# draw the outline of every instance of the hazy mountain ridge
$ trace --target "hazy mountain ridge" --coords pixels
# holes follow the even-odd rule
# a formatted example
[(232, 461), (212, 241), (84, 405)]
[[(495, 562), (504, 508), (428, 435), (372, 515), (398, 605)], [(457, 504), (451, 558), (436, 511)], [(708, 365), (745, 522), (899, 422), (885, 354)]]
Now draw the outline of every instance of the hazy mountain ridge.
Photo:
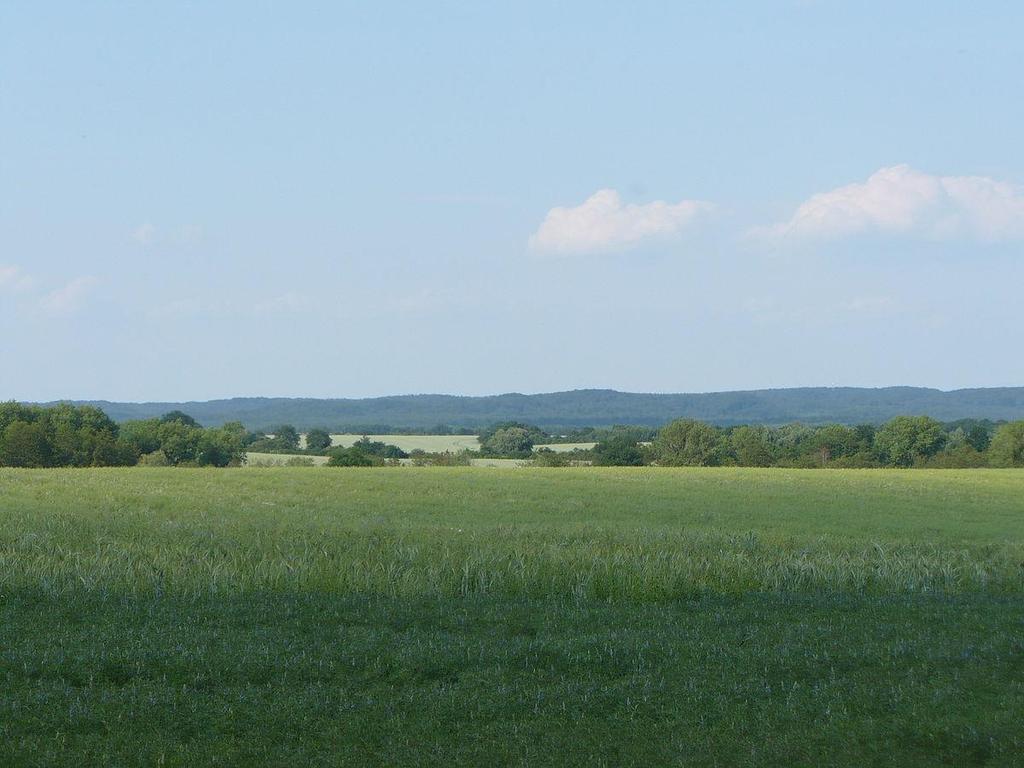
[(206, 426), (237, 420), (252, 428), (263, 428), (287, 422), (303, 429), (319, 426), (331, 428), (372, 425), (422, 429), (441, 424), (463, 427), (478, 427), (504, 420), (520, 420), (547, 427), (605, 426), (615, 424), (660, 425), (675, 418), (688, 417), (723, 425), (746, 423), (778, 424), (796, 421), (811, 423), (878, 423), (897, 415), (925, 414), (944, 421), (966, 418), (1005, 420), (1024, 418), (1024, 387), (964, 389), (950, 391), (913, 387), (862, 388), (850, 387), (813, 387), (688, 394), (647, 394), (591, 389), (529, 395), (514, 393), (488, 396), (404, 395), (359, 399), (333, 399), (244, 397), (206, 401), (128, 403), (104, 401), (73, 401), (100, 407), (117, 421), (155, 416), (177, 408), (190, 414)]

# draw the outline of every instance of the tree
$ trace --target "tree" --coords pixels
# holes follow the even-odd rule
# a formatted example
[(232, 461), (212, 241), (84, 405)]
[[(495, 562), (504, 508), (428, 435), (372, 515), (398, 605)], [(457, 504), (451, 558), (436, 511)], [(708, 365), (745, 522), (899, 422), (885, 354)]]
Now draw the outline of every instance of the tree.
[(774, 438), (773, 430), (763, 426), (741, 426), (732, 432), (730, 439), (738, 464), (742, 466), (761, 467), (771, 466), (777, 459), (779, 452), (777, 442)]
[(113, 447), (118, 435), (118, 427), (102, 410), (89, 406), (78, 406), (62, 403), (43, 410), (40, 420), (46, 426), (53, 450), (53, 465), (86, 467), (122, 463)]
[(52, 450), (44, 426), (38, 422), (19, 421), (9, 423), (0, 436), (0, 466), (17, 467), (50, 467)]
[(120, 429), (120, 439), (132, 446), (138, 455), (146, 455), (158, 450), (161, 444), (160, 431), (162, 423), (159, 419), (132, 420), (122, 423)]
[(817, 447), (811, 444), (816, 434), (816, 430), (806, 425), (795, 422), (781, 426), (774, 430), (780, 459), (784, 459), (790, 462), (797, 462), (810, 451), (815, 451)]
[(374, 456), (384, 459), (397, 459), (408, 458), (408, 454), (397, 446), (392, 444), (387, 444), (381, 441), (373, 441), (365, 435), (351, 447), (359, 449), (363, 453), (367, 455)]
[(297, 449), (299, 445), (299, 434), (295, 427), (291, 425), (285, 424), (273, 428), (274, 442), (281, 448), (292, 450)]
[(191, 416), (179, 410), (173, 410), (160, 417), (160, 421), (164, 423), (173, 422), (179, 422), (185, 426), (194, 427), (200, 427), (199, 423)]
[(653, 445), (658, 464), (666, 466), (709, 466), (720, 463), (720, 442), (718, 430), (708, 424), (688, 419), (678, 419), (661, 429)]
[(223, 427), (201, 430), (196, 446), (195, 461), (200, 466), (226, 467), (232, 465), (236, 466), (242, 463), (245, 451), (244, 446), (244, 440), (245, 430), (239, 422), (225, 424)]
[(1007, 423), (999, 427), (992, 438), (989, 448), (990, 465), (998, 467), (1024, 467), (1024, 420)]
[(977, 452), (982, 453), (989, 449), (992, 439), (992, 432), (984, 424), (976, 423), (967, 430), (966, 440)]
[(816, 455), (823, 467), (832, 459), (836, 459), (851, 455), (857, 452), (859, 445), (859, 436), (855, 429), (844, 425), (836, 424), (829, 424), (818, 428), (811, 439)]
[(490, 455), (518, 457), (530, 454), (533, 448), (534, 441), (529, 431), (523, 427), (514, 426), (499, 429), (492, 434), (482, 445), (483, 452)]
[(175, 465), (196, 463), (200, 440), (203, 434), (202, 428), (189, 426), (177, 419), (161, 423), (159, 430), (160, 447), (170, 464)]
[(646, 462), (643, 450), (637, 445), (637, 441), (626, 435), (614, 435), (595, 445), (593, 450), (594, 458), (594, 464), (598, 466), (643, 466)]
[(941, 423), (927, 416), (898, 416), (883, 425), (875, 434), (875, 448), (882, 461), (893, 466), (911, 467), (918, 459), (934, 456), (943, 446), (946, 437)]
[(485, 445), (496, 433), (503, 430), (516, 429), (521, 429), (529, 434), (531, 445), (546, 442), (547, 438), (547, 434), (538, 427), (524, 423), (512, 421), (507, 421), (494, 424), (489, 427), (482, 430), (478, 436), (481, 445)]
[(325, 450), (331, 447), (332, 443), (331, 437), (328, 431), (319, 428), (309, 430), (306, 435), (306, 446), (307, 450), (316, 451), (320, 451)]

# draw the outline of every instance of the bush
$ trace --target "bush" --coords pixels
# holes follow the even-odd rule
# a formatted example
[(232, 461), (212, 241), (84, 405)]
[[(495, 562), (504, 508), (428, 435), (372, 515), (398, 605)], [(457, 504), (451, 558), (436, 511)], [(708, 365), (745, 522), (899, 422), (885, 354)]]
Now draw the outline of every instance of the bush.
[(138, 462), (140, 466), (161, 467), (171, 466), (166, 454), (163, 451), (158, 449), (150, 453), (144, 454), (140, 457)]
[(927, 459), (923, 459), (915, 465), (930, 468), (973, 468), (982, 467), (988, 465), (988, 459), (984, 453), (980, 453), (971, 444), (964, 444), (954, 448), (944, 450)]
[(534, 452), (533, 457), (532, 466), (539, 467), (566, 467), (572, 464), (569, 453), (565, 452), (556, 452), (549, 448), (544, 448)]
[(474, 452), (467, 450), (454, 453), (448, 451), (437, 453), (428, 453), (422, 450), (415, 450), (410, 453), (410, 457), (414, 466), (470, 466), (472, 458), (475, 456)]
[(329, 460), (327, 466), (334, 467), (367, 467), (381, 464), (384, 462), (377, 457), (364, 453), (361, 449), (354, 447), (349, 448), (342, 448), (331, 451)]

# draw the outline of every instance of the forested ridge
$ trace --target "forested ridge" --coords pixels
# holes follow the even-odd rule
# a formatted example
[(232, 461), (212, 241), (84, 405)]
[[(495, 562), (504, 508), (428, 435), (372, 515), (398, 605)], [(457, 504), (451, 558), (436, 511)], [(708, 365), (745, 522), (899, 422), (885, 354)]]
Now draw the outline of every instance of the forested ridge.
[(515, 393), (477, 397), (429, 394), (353, 399), (277, 398), (236, 398), (198, 402), (162, 402), (132, 403), (76, 400), (76, 404), (97, 406), (116, 421), (151, 418), (173, 410), (184, 410), (202, 424), (213, 426), (237, 420), (250, 429), (265, 429), (284, 422), (302, 429), (325, 426), (338, 431), (381, 433), (405, 429), (435, 431), (435, 426), (477, 428), (505, 420), (518, 420), (549, 428), (624, 424), (661, 426), (677, 418), (692, 418), (718, 425), (807, 423), (880, 424), (898, 415), (927, 415), (943, 421), (966, 419), (1014, 420), (1024, 418), (1024, 387), (943, 390), (911, 387), (866, 388), (844, 387), (819, 387), (688, 394), (646, 394), (593, 389), (529, 395)]

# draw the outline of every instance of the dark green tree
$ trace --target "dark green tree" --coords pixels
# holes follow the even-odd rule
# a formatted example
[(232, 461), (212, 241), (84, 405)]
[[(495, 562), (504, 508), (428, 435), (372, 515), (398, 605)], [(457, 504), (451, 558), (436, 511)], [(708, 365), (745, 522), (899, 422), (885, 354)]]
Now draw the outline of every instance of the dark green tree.
[(198, 422), (191, 416), (179, 410), (173, 410), (160, 417), (160, 421), (165, 423), (172, 422), (179, 422), (185, 426), (196, 427), (200, 426)]
[(983, 454), (989, 447), (993, 436), (991, 430), (983, 424), (975, 423), (966, 431), (966, 441), (976, 451)]
[(601, 442), (597, 443), (593, 449), (594, 464), (598, 466), (642, 466), (647, 462), (643, 450), (631, 436), (623, 434), (611, 436)]
[(661, 429), (652, 446), (658, 464), (665, 466), (711, 466), (721, 462), (721, 443), (719, 431), (712, 426), (698, 421), (687, 419), (680, 419), (670, 423)]
[(764, 426), (741, 426), (733, 431), (730, 436), (731, 445), (737, 461), (740, 466), (760, 467), (768, 467), (775, 463), (778, 457), (779, 451), (777, 440), (773, 430)]
[(529, 430), (523, 427), (513, 426), (496, 430), (482, 445), (482, 452), (492, 456), (517, 457), (529, 456), (533, 448), (534, 442)]
[(898, 416), (887, 422), (876, 431), (874, 443), (876, 451), (883, 462), (892, 466), (911, 467), (917, 461), (934, 455), (942, 449), (946, 436), (941, 423), (927, 416)]
[(314, 428), (308, 431), (306, 435), (306, 449), (313, 451), (322, 451), (331, 447), (332, 442), (330, 434), (327, 430)]
[(216, 467), (239, 466), (243, 461), (245, 452), (244, 445), (245, 428), (239, 423), (235, 422), (226, 424), (219, 428), (202, 429), (196, 444), (195, 462), (200, 466), (212, 466)]
[(0, 466), (28, 468), (26, 467), (44, 467), (51, 466), (52, 448), (47, 436), (45, 427), (40, 422), (11, 421), (0, 435)]
[(274, 442), (281, 448), (288, 450), (296, 450), (299, 446), (300, 438), (299, 433), (295, 427), (287, 424), (276, 426), (272, 431)]

